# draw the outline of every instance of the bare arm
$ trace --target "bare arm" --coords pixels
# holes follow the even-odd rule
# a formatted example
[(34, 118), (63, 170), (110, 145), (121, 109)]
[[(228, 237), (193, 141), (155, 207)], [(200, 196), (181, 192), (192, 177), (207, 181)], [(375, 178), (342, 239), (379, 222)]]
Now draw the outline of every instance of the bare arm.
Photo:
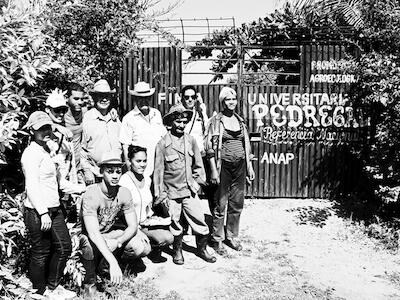
[(96, 216), (83, 216), (83, 220), (90, 239), (96, 246), (100, 252), (110, 265), (113, 263), (117, 263), (116, 259), (108, 247), (106, 242), (104, 238), (100, 232), (98, 220)]
[(126, 228), (121, 236), (117, 238), (118, 244), (118, 245), (123, 244), (128, 241), (134, 236), (136, 235), (138, 229), (138, 225), (137, 217), (135, 211), (130, 211), (132, 212), (124, 213), (124, 214), (127, 225), (127, 228)]

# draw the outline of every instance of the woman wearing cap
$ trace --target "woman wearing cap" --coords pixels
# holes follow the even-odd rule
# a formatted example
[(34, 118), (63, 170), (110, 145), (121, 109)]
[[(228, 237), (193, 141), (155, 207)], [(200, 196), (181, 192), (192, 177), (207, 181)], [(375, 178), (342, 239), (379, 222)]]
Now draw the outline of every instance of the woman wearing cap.
[[(145, 234), (150, 242), (152, 249), (151, 255), (148, 255), (151, 260), (160, 262), (167, 260), (161, 257), (161, 248), (168, 245), (172, 244), (174, 237), (168, 229), (169, 222), (164, 225), (160, 223), (165, 219), (155, 217), (152, 209), (153, 197), (150, 188), (151, 184), (151, 180), (149, 176), (145, 175), (145, 171), (147, 164), (147, 149), (142, 147), (130, 145), (128, 148), (128, 158), (130, 162), (130, 170), (122, 175), (119, 182), (119, 186), (124, 186), (130, 190), (135, 207), (139, 230)], [(158, 221), (157, 224), (151, 224), (155, 221)]]
[[(218, 186), (214, 199), (213, 218), (213, 230), (211, 242), (211, 246), (215, 249), (217, 253), (222, 254), (226, 251), (223, 247), (222, 242), (224, 242), (230, 247), (237, 251), (241, 251), (242, 247), (237, 239), (239, 230), (239, 221), (244, 202), (244, 193), (246, 178), (246, 173), (250, 180), (254, 180), (254, 171), (250, 159), (250, 145), (248, 133), (244, 120), (235, 111), (237, 104), (236, 91), (229, 87), (223, 87), (220, 93), (219, 98), (223, 111), (211, 118), (206, 139), (206, 151), (209, 161), (211, 169), (211, 183)], [(226, 228), (224, 228), (225, 214), (226, 216)]]
[(21, 159), (22, 168), (24, 173), (27, 197), (24, 203), (25, 207), (24, 218), (31, 246), (29, 273), (33, 286), (36, 290), (37, 298), (44, 294), (50, 296), (71, 298), (76, 294), (66, 290), (59, 285), (67, 259), (71, 252), (71, 240), (69, 234), (60, 205), (56, 167), (49, 153), (50, 151), (47, 144), (52, 134), (52, 119), (44, 112), (38, 111), (31, 114), (25, 127), (31, 130), (33, 140), (23, 153)]

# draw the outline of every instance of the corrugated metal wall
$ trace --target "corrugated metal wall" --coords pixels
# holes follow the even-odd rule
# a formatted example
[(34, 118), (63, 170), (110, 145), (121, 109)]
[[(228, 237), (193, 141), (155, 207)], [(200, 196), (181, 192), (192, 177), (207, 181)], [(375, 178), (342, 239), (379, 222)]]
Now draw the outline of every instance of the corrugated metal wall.
[[(317, 185), (315, 180), (310, 176), (315, 169), (317, 163), (326, 150), (326, 146), (317, 141), (309, 141), (305, 143), (286, 143), (271, 144), (253, 140), (252, 146), (255, 157), (254, 164), (256, 179), (247, 190), (247, 196), (262, 197), (299, 197), (324, 198), (324, 187)], [(121, 74), (120, 83), (121, 92), (120, 96), (121, 102), (120, 107), (123, 115), (132, 109), (132, 102), (127, 90), (132, 87), (140, 79), (148, 82), (157, 89), (152, 103), (164, 114), (174, 102), (174, 98), (168, 98), (176, 92), (180, 92), (181, 86), (181, 51), (174, 48), (145, 48), (140, 51), (139, 58), (127, 58)], [(309, 83), (310, 77), (315, 71), (311, 70), (311, 61), (328, 61), (332, 59), (338, 60), (344, 57), (344, 47), (339, 45), (310, 45), (300, 45), (300, 84), (296, 86), (279, 86), (245, 85), (241, 86), (231, 85), (238, 91), (239, 107), (240, 114), (247, 120), (250, 133), (256, 133), (260, 130), (256, 127), (256, 121), (248, 100), (252, 99), (253, 104), (259, 102), (258, 94), (268, 95), (272, 93), (310, 93), (317, 92), (336, 93), (345, 91), (346, 85), (334, 85), (326, 83)], [(214, 111), (220, 111), (218, 96), (222, 85), (199, 85), (197, 87), (207, 107), (207, 112), (210, 117)], [(294, 153), (294, 158), (289, 164), (279, 163), (260, 163), (264, 153), (272, 153), (281, 154)], [(267, 124), (273, 127), (270, 120), (266, 120)], [(167, 93), (165, 98), (162, 93)], [(324, 74), (322, 70), (319, 74)]]

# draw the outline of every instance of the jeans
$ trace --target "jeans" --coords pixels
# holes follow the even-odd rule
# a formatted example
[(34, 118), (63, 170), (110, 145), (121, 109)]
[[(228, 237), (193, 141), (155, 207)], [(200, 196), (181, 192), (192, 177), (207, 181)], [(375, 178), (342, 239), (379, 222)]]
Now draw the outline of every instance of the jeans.
[(37, 293), (43, 294), (47, 283), (48, 288), (52, 290), (56, 288), (60, 282), (67, 260), (71, 253), (72, 249), (70, 236), (64, 219), (64, 215), (60, 207), (49, 208), (49, 214), (52, 221), (51, 229), (45, 232), (41, 231), (41, 222), (40, 217), (36, 210), (26, 207), (24, 215), (28, 236), (31, 246), (29, 270), (29, 275), (34, 289), (37, 289)]
[[(214, 202), (215, 206), (213, 210), (213, 226), (212, 241), (220, 242), (226, 239), (231, 239), (237, 237), (239, 232), (239, 222), (244, 203), (244, 195), (246, 172), (246, 164), (244, 159), (234, 162), (222, 161), (220, 177), (220, 183), (215, 194)], [(224, 231), (225, 211), (226, 213), (226, 231)]]

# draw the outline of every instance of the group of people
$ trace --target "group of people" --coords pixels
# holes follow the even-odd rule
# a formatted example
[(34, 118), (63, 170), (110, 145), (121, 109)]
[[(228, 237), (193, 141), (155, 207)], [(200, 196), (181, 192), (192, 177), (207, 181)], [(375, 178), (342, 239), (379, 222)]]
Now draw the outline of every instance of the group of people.
[[(224, 244), (239, 252), (243, 248), (238, 240), (240, 215), (243, 207), (246, 178), (253, 181), (254, 173), (250, 159), (250, 144), (245, 122), (235, 111), (238, 103), (235, 90), (228, 87), (222, 87), (219, 97), (222, 111), (209, 118), (201, 96), (192, 85), (184, 87), (181, 92), (181, 99), (164, 116), (151, 105), (155, 89), (145, 82), (138, 82), (130, 92), (135, 107), (120, 120), (116, 109), (111, 106), (115, 93), (106, 80), (98, 80), (89, 94), (94, 106), (88, 110), (88, 98), (82, 86), (76, 83), (69, 84), (66, 92), (56, 89), (47, 98), (44, 111), (33, 112), (29, 117), (25, 127), (31, 133), (31, 142), (24, 151), (21, 160), (26, 186), (26, 195), (24, 217), (31, 248), (29, 274), (35, 290), (34, 297), (72, 298), (76, 294), (63, 288), (60, 284), (67, 259), (71, 253), (71, 240), (66, 221), (68, 212), (75, 211), (77, 215), (75, 227), (80, 229), (81, 260), (86, 271), (84, 283), (89, 293), (95, 290), (96, 276), (102, 273), (107, 273), (112, 283), (122, 282), (121, 260), (131, 261), (146, 256), (158, 263), (166, 260), (161, 254), (162, 249), (172, 244), (174, 264), (185, 264), (182, 250), (183, 236), (189, 224), (196, 239), (197, 255), (207, 262), (214, 263), (217, 258), (206, 249), (209, 244), (220, 256), (226, 252)], [(202, 186), (209, 200), (212, 217), (211, 234), (205, 219), (205, 210), (198, 195)]]

